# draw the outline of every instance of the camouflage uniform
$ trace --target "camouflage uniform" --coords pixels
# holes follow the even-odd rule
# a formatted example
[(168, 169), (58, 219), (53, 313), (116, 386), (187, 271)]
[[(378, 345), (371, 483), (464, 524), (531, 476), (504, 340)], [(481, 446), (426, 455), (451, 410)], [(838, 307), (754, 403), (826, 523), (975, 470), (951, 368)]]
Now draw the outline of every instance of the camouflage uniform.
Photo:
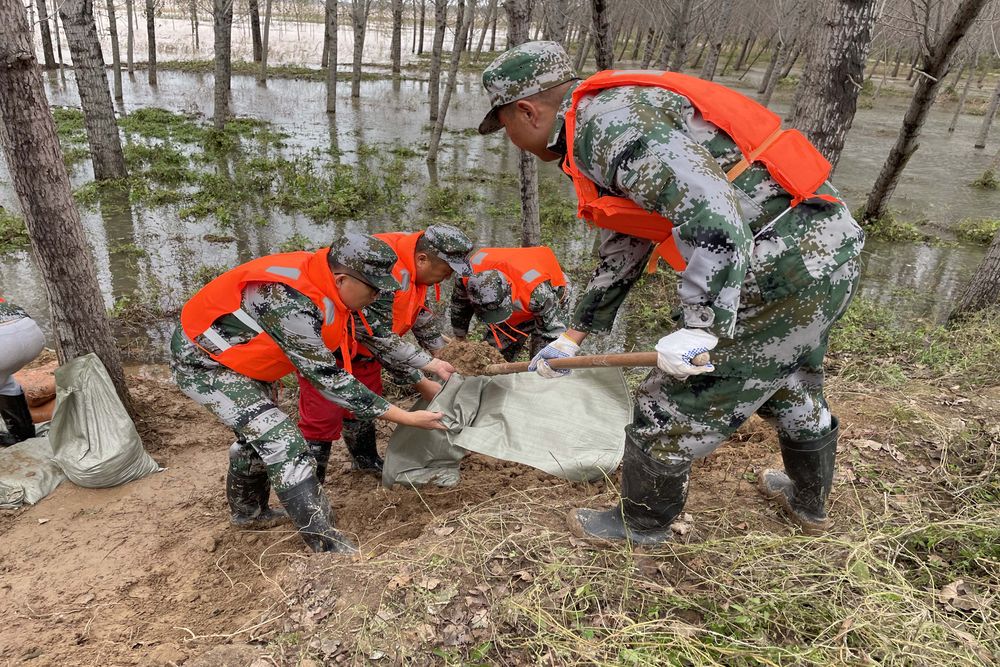
[(20, 307), (15, 304), (8, 301), (0, 300), (0, 324), (28, 317), (27, 313)]
[(45, 338), (39, 327), (22, 308), (10, 302), (0, 299), (0, 446), (8, 446), (35, 436), (35, 431), (26, 397), (22, 388), (13, 375), (38, 356), (44, 346)]
[[(505, 325), (502, 321), (494, 326), (499, 330), (495, 335), (485, 335), (485, 340), (491, 345), (498, 348), (506, 360), (512, 361), (531, 339), (530, 353), (533, 357), (540, 349), (555, 339), (567, 329), (569, 303), (571, 296), (569, 286), (555, 287), (547, 280), (534, 287), (529, 298), (528, 310), (535, 315), (533, 319), (514, 328)], [(454, 334), (459, 337), (467, 336), (473, 315), (483, 320), (486, 310), (495, 304), (505, 304), (506, 309), (511, 307), (510, 287), (506, 285), (494, 286), (495, 298), (480, 295), (475, 299), (462, 280), (457, 280), (454, 285), (450, 305), (450, 319)]]
[[(831, 431), (831, 417), (824, 398), (822, 362), (831, 326), (843, 313), (855, 291), (864, 236), (845, 205), (807, 202), (789, 209), (791, 198), (761, 164), (755, 162), (730, 184), (724, 174), (743, 157), (731, 138), (703, 118), (684, 96), (651, 85), (608, 88), (583, 98), (577, 108), (573, 149), (577, 167), (605, 193), (624, 197), (674, 222), (673, 237), (688, 266), (679, 279), (680, 327), (708, 330), (721, 340), (711, 355), (716, 371), (680, 381), (659, 370), (652, 371), (638, 389), (633, 423), (627, 429), (632, 441), (658, 463), (683, 465), (712, 451), (756, 411), (775, 421), (782, 439), (810, 439)], [(644, 269), (653, 247), (650, 241), (602, 229), (598, 264), (578, 302), (571, 326), (591, 334), (608, 332), (624, 299)], [(548, 79), (566, 81), (571, 67), (562, 49), (549, 41), (524, 44), (528, 58), (509, 51), (484, 70), (483, 81), (494, 108), (479, 131), (494, 130), (496, 105), (522, 98), (521, 89), (535, 91), (534, 70), (551, 69), (562, 73)], [(565, 95), (550, 136), (548, 150), (565, 156), (564, 120), (576, 83)], [(828, 182), (818, 192), (840, 196)]]

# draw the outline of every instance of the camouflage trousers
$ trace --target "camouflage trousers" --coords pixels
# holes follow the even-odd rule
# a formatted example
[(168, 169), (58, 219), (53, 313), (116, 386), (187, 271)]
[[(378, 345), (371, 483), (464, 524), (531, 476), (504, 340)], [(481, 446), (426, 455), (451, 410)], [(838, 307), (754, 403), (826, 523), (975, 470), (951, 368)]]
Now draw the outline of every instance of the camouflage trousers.
[(845, 311), (855, 291), (859, 277), (856, 259), (849, 261), (826, 278), (781, 299), (769, 302), (750, 298), (748, 306), (740, 311), (735, 338), (723, 340), (712, 354), (715, 372), (679, 380), (657, 369), (649, 374), (637, 391), (632, 423), (626, 429), (632, 440), (659, 461), (677, 463), (707, 456), (756, 412), (776, 426), (781, 437), (797, 441), (814, 439), (828, 433), (831, 427), (831, 414), (823, 394), (823, 359), (827, 349), (830, 329)]
[(192, 344), (179, 327), (175, 330), (171, 343), (171, 367), (174, 380), (183, 393), (208, 409), (235, 432), (237, 440), (230, 449), (230, 470), (245, 475), (254, 475), (265, 469), (274, 490), (279, 491), (291, 488), (315, 474), (315, 461), (296, 425), (276, 404), (272, 386), (237, 373), (217, 363)]

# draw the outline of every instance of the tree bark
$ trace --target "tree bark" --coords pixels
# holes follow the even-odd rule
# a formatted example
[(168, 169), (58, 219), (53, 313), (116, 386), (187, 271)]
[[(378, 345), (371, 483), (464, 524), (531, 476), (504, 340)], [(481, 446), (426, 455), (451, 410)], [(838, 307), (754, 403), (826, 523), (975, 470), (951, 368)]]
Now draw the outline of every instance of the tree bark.
[(722, 12), (715, 24), (716, 28), (715, 34), (710, 36), (710, 44), (707, 56), (704, 63), (700, 74), (700, 78), (710, 81), (714, 79), (715, 74), (721, 54), (722, 49), (725, 37), (730, 27), (730, 19), (732, 15), (733, 2), (723, 2)]
[[(192, 33), (194, 45), (194, 51), (197, 52), (200, 47), (200, 29), (197, 8), (197, 0), (190, 0), (189, 6), (192, 29)], [(109, 8), (111, 5), (112, 0), (109, 0)]]
[(424, 38), (425, 28), (426, 6), (426, 0), (421, 0), (421, 4), (419, 24), (419, 38), (417, 52), (418, 55), (424, 53)]
[(567, 0), (548, 0), (543, 4), (543, 8), (546, 20), (543, 36), (545, 40), (555, 41), (560, 43), (564, 43), (568, 26), (567, 7)]
[(433, 127), (428, 150), (427, 161), (432, 162), (436, 161), (447, 113), (457, 82), (458, 71), (463, 48), (470, 30), (474, 14), (475, 0), (471, 0), (470, 4), (466, 13), (464, 0), (458, 0), (457, 8), (455, 45), (452, 50), (449, 72), (449, 79), (446, 85), (440, 109)]
[(49, 18), (48, 11), (45, 0), (36, 0), (43, 53), (45, 69), (51, 70), (56, 68), (53, 50), (51, 34), (49, 24)]
[(94, 351), (102, 360), (127, 410), (132, 408), (122, 369), (118, 346), (114, 338), (98, 282), (92, 254), (74, 201), (68, 176), (31, 42), (31, 33), (21, 0), (0, 0), (0, 75), (0, 142), (6, 156), (10, 176), (24, 217), (34, 256), (46, 289), (59, 359), (62, 363)]
[(327, 66), (327, 84), (326, 111), (332, 114), (336, 113), (336, 95), (338, 56), (338, 17), (337, 13), (338, 5), (338, 0), (325, 0), (325, 13), (328, 57)]
[(58, 67), (62, 75), (62, 69), (64, 64), (59, 25), (59, 14), (56, 8), (51, 14), (53, 22), (53, 31), (55, 34), (55, 38), (57, 54)]
[(585, 65), (593, 42), (592, 35), (592, 30), (588, 29), (584, 34), (583, 40), (578, 52), (574, 68), (577, 73), (580, 73)]
[(991, 307), (1000, 307), (1000, 231), (994, 237), (983, 261), (976, 271), (973, 277), (960, 297), (949, 319), (955, 320), (974, 312), (984, 310)]
[(485, 37), (491, 21), (496, 14), (497, 10), (497, 0), (491, 0), (487, 11), (484, 17), (484, 21), (480, 35), (476, 53), (477, 56), (482, 53), (485, 41)]
[(596, 48), (595, 52), (596, 64), (598, 71), (613, 68), (614, 58), (610, 22), (607, 9), (607, 0), (591, 0), (593, 24), (593, 34), (595, 38)]
[(669, 67), (671, 71), (681, 72), (686, 62), (687, 56), (689, 29), (693, 0), (681, 0), (680, 8), (676, 19), (673, 23), (672, 56)]
[(134, 12), (134, 0), (126, 0), (127, 28), (127, 69), (130, 77), (134, 75)]
[(980, 129), (975, 142), (974, 147), (978, 149), (985, 148), (992, 123), (1000, 106), (1000, 79), (991, 97), (989, 106), (983, 118)]
[(263, 45), (262, 44), (262, 36), (259, 5), (259, 0), (248, 0), (249, 10), (249, 20), (251, 32), (253, 61), (257, 63), (261, 62)]
[(648, 69), (653, 61), (656, 44), (656, 33), (653, 27), (651, 25), (647, 30), (647, 39), (641, 66), (641, 69)]
[(120, 52), (115, 13), (113, 0), (107, 0), (107, 6), (111, 47), (112, 52), (114, 96), (116, 100), (123, 100)]
[[(540, 245), (541, 241), (537, 172), (537, 165), (533, 154), (519, 150), (519, 176), (522, 213), (522, 246), (527, 247)], [(504, 8), (507, 14), (508, 36), (508, 49), (528, 40), (528, 34), (534, 0), (504, 0)], [(595, 9), (595, 27), (597, 23), (596, 8)], [(593, 0), (595, 4), (601, 0)]]
[(496, 52), (496, 39), (498, 18), (499, 14), (499, 9), (494, 10), (491, 24), (490, 43), (490, 52)]
[(256, 79), (258, 84), (266, 84), (267, 78), (268, 57), (269, 47), (269, 35), (272, 12), (272, 0), (265, 0), (265, 12), (263, 28), (261, 38), (260, 64)]
[(233, 16), (233, 0), (214, 0), (213, 7), (214, 37), (214, 126), (219, 132), (223, 130), (230, 114), (231, 56), (231, 32)]
[(949, 133), (954, 132), (957, 126), (959, 117), (963, 109), (970, 89), (975, 76), (975, 70), (973, 66), (973, 70), (969, 72), (969, 76), (967, 77), (950, 123), (948, 129)]
[(147, 70), (148, 82), (150, 86), (157, 86), (156, 49), (155, 26), (155, 11), (154, 0), (145, 0), (147, 32), (148, 48), (148, 65)]
[(988, 0), (963, 0), (950, 18), (948, 24), (925, 57), (921, 75), (896, 141), (887, 158), (868, 198), (861, 217), (864, 222), (882, 218), (904, 168), (918, 147), (917, 140), (935, 97), (942, 77), (947, 71), (953, 54), (969, 27), (979, 14)]
[(95, 176), (97, 180), (119, 179), (127, 176), (123, 154), (106, 72), (94, 19), (92, 0), (64, 0), (59, 8), (73, 61), (74, 71), (81, 102)]
[(739, 71), (743, 67), (756, 39), (752, 31), (744, 42), (738, 58), (734, 68), (735, 71)]
[(402, 28), (403, 0), (391, 0), (392, 25), (391, 46), (391, 70), (393, 74), (398, 76), (401, 72)]
[(432, 46), (432, 51), (429, 74), (428, 90), (429, 96), (429, 119), (432, 124), (436, 121), (439, 108), (440, 80), (441, 64), (447, 17), (447, 0), (434, 0), (435, 18), (435, 29)]
[(903, 56), (902, 51), (898, 49), (896, 52), (895, 61), (894, 67), (891, 76), (894, 78), (898, 77), (900, 67), (902, 62)]
[(360, 86), (361, 82), (363, 50), (368, 18), (372, 0), (351, 0), (351, 14), (354, 40), (353, 53), (351, 98), (360, 98)]
[(854, 118), (877, 15), (877, 0), (838, 0), (829, 7), (820, 34), (797, 87), (788, 119), (792, 126), (802, 131), (835, 168)]

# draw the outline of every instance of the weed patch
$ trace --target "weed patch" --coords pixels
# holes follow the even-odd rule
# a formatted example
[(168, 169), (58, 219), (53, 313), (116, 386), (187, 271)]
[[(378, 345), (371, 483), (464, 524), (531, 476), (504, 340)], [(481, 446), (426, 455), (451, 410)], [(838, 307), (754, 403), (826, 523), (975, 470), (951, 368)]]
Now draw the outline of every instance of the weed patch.
[(954, 228), (955, 233), (960, 239), (981, 245), (988, 246), (1000, 230), (1000, 219), (973, 219), (969, 218), (961, 221)]
[(929, 241), (934, 239), (919, 230), (915, 224), (897, 219), (894, 214), (887, 212), (883, 217), (865, 221), (864, 228), (868, 238), (892, 242), (905, 241)]
[(0, 255), (27, 249), (31, 245), (24, 219), (19, 215), (0, 207)]
[(981, 176), (970, 184), (973, 187), (986, 190), (996, 190), (1000, 187), (1000, 183), (994, 170), (990, 168), (985, 170)]

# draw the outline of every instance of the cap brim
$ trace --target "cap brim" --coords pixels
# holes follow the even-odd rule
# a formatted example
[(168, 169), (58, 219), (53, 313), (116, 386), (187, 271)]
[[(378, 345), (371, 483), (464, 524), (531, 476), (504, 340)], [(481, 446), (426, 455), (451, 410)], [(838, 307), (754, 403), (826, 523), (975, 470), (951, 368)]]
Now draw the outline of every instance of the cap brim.
[(503, 127), (498, 115), (499, 107), (493, 107), (486, 115), (478, 128), (479, 135), (485, 135), (493, 133), (499, 130)]
[(400, 282), (395, 279), (392, 275), (383, 275), (376, 278), (368, 277), (367, 282), (373, 287), (380, 291), (393, 292), (400, 290), (402, 287)]
[(509, 307), (489, 310), (484, 309), (481, 313), (480, 319), (487, 324), (498, 324), (503, 322), (510, 318), (513, 313), (513, 309)]
[(453, 260), (445, 258), (445, 260), (457, 275), (461, 277), (470, 277), (473, 273), (471, 265), (466, 259), (457, 260)]

